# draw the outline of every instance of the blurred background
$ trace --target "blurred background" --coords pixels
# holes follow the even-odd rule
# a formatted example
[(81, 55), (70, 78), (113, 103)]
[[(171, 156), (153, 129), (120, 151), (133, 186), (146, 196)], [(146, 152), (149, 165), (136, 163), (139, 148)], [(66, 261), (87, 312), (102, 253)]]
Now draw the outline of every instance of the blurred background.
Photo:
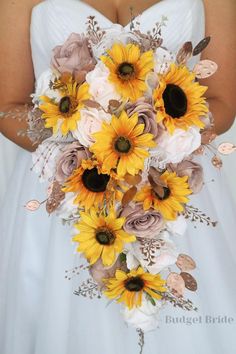
[[(7, 182), (13, 172), (14, 174), (14, 165), (17, 154), (19, 148), (15, 145), (6, 139), (2, 136), (0, 136), (0, 203), (4, 202), (3, 201), (3, 196), (7, 190)], [(223, 168), (225, 172), (228, 183), (235, 201), (236, 206), (236, 151), (230, 155), (226, 156), (223, 156), (223, 160), (224, 164)], [(236, 145), (236, 120), (233, 126), (227, 133), (217, 138), (217, 144), (224, 142), (231, 142)]]

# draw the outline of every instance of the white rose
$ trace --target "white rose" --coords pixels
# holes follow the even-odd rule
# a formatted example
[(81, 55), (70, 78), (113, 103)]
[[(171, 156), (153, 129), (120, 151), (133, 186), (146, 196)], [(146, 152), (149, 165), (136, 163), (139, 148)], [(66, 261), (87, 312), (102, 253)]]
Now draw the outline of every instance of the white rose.
[(58, 156), (67, 144), (71, 143), (75, 139), (71, 139), (71, 136), (66, 137), (58, 135), (45, 139), (42, 143), (38, 145), (37, 149), (32, 153), (32, 163), (33, 161), (32, 171), (36, 172), (39, 176), (40, 183), (41, 182), (47, 181), (51, 182), (54, 178), (55, 173), (56, 169), (56, 163)]
[(201, 135), (197, 127), (190, 127), (188, 131), (185, 131), (181, 129), (176, 129), (172, 135), (168, 133), (168, 131), (163, 132), (158, 139), (156, 148), (150, 150), (150, 154), (155, 157), (158, 161), (160, 166), (164, 167), (168, 163), (178, 163), (188, 156), (194, 151), (201, 145)]
[(130, 252), (129, 251), (126, 255), (126, 263), (129, 270), (131, 270), (137, 268), (140, 264), (136, 257)]
[(102, 110), (98, 110), (94, 108), (90, 108), (86, 109), (82, 109), (80, 113), (81, 117), (78, 123), (77, 124), (77, 128), (76, 130), (72, 132), (73, 136), (83, 145), (87, 147), (91, 146), (94, 142), (93, 133), (97, 132), (101, 130), (102, 122), (105, 121), (110, 122), (111, 118), (111, 115), (107, 113)]
[(171, 63), (175, 62), (175, 56), (163, 48), (159, 47), (160, 48), (157, 48), (154, 54), (154, 72), (160, 74), (165, 74), (168, 70), (169, 68)]
[(173, 234), (183, 236), (185, 233), (187, 228), (187, 224), (186, 220), (183, 215), (180, 215), (176, 220), (172, 221), (168, 221), (166, 224), (166, 226), (169, 232), (171, 232)]
[(105, 28), (105, 33), (102, 39), (98, 44), (94, 45), (92, 43), (92, 49), (94, 57), (98, 60), (102, 54), (103, 55), (107, 50), (107, 49), (111, 48), (114, 43), (121, 43), (125, 44), (129, 42), (133, 39), (134, 40), (136, 39), (135, 35), (130, 32), (126, 32), (128, 31), (122, 26), (118, 24), (113, 24), (112, 26), (106, 29)]
[[(32, 163), (33, 161), (32, 171), (36, 172), (39, 176), (40, 183), (41, 182), (54, 180), (53, 179), (55, 173), (56, 165), (56, 159), (60, 151), (65, 145), (65, 143), (63, 143), (55, 145), (55, 142), (49, 138), (43, 141), (32, 154)], [(45, 154), (46, 151), (51, 153), (49, 153)], [(47, 156), (47, 158), (44, 157)]]
[(39, 97), (43, 95), (47, 96), (50, 98), (54, 98), (57, 100), (61, 99), (60, 98), (60, 96), (57, 91), (50, 89), (50, 81), (54, 81), (55, 77), (55, 76), (51, 70), (49, 69), (48, 69), (41, 74), (36, 83), (35, 88), (35, 93), (31, 95), (32, 99), (32, 101), (37, 107), (38, 105)]
[(155, 301), (155, 305), (154, 305), (143, 296), (142, 304), (143, 305), (139, 307), (135, 307), (130, 310), (127, 308), (123, 311), (123, 315), (125, 320), (128, 325), (132, 327), (141, 329), (142, 331), (146, 332), (154, 330), (158, 327), (159, 314), (159, 310), (162, 305), (161, 302)]
[[(142, 238), (142, 240), (126, 245), (127, 260), (128, 260), (127, 264), (128, 268), (137, 267), (137, 260), (145, 270), (153, 274), (157, 274), (168, 267), (175, 264), (179, 253), (176, 248), (175, 244), (170, 238), (170, 233), (167, 231), (161, 231), (157, 238), (149, 239)], [(151, 255), (151, 259), (146, 256), (147, 251)], [(146, 248), (145, 252), (142, 251)]]
[(60, 205), (56, 210), (56, 215), (62, 219), (68, 219), (72, 216), (77, 216), (78, 218), (78, 205), (74, 204), (75, 195), (76, 194), (68, 192), (70, 193), (66, 193), (65, 196), (64, 200), (62, 201)]
[(89, 92), (92, 96), (94, 100), (98, 102), (105, 110), (107, 110), (109, 103), (110, 100), (120, 100), (121, 96), (116, 92), (114, 85), (112, 85), (109, 81), (108, 76), (109, 78), (109, 71), (107, 67), (101, 62), (99, 62), (94, 69), (95, 70), (90, 71), (86, 76), (86, 81), (88, 82), (89, 86)]

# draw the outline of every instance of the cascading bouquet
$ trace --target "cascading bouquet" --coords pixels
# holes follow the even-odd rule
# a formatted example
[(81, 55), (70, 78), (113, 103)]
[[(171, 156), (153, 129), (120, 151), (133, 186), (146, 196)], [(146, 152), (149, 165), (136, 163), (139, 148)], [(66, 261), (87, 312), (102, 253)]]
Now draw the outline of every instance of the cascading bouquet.
[[(208, 45), (210, 38), (205, 38), (194, 47), (191, 42), (184, 43), (177, 53), (170, 53), (163, 45), (161, 37), (161, 26), (165, 24), (166, 17), (151, 31), (146, 34), (140, 31), (138, 23), (133, 21), (129, 32), (117, 24), (106, 30), (99, 27), (93, 16), (88, 18), (88, 32), (82, 35), (73, 33), (64, 44), (54, 49), (50, 68), (39, 77), (33, 97), (34, 106), (29, 115), (29, 137), (39, 145), (33, 156), (33, 168), (39, 175), (41, 181), (49, 182), (46, 210), (50, 213), (55, 213), (72, 226), (77, 251), (86, 258), (92, 279), (82, 284), (75, 293), (79, 295), (94, 297), (94, 288), (108, 298), (123, 304), (123, 314), (127, 323), (144, 332), (157, 327), (159, 310), (164, 304), (169, 303), (187, 310), (195, 310), (193, 303), (184, 297), (185, 289), (196, 291), (198, 284), (190, 272), (197, 266), (191, 257), (178, 251), (175, 242), (176, 235), (183, 235), (186, 228), (186, 219), (204, 221), (213, 226), (217, 224), (189, 204), (189, 195), (198, 193), (203, 185), (203, 168), (195, 159), (215, 137), (212, 118), (204, 94), (208, 88), (199, 84), (198, 79), (208, 77), (216, 71), (217, 65), (209, 60), (201, 60), (191, 71), (187, 66), (188, 60), (197, 55)], [(36, 210), (41, 203), (31, 200), (27, 205), (27, 209)], [(212, 161), (217, 168), (220, 164), (220, 158), (214, 154)], [(97, 287), (89, 287), (95, 283)]]

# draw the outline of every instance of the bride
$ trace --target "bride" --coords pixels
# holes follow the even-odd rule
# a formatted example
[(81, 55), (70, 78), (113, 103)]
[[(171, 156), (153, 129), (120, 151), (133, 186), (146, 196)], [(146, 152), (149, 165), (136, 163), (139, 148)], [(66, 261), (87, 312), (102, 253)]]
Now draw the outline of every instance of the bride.
[[(29, 199), (45, 200), (45, 185), (38, 183), (38, 178), (30, 171), (31, 159), (29, 152), (35, 149), (26, 137), (19, 136), (16, 132), (27, 128), (26, 121), (7, 119), (0, 120), (0, 132), (22, 148), (18, 153), (13, 176), (7, 182), (5, 197), (0, 214), (0, 354), (107, 354), (138, 353), (137, 335), (134, 330), (125, 326), (116, 304), (108, 305), (103, 298), (91, 301), (72, 295), (78, 281), (76, 276), (69, 281), (65, 280), (65, 269), (73, 269), (81, 261), (73, 255), (74, 245), (70, 243), (69, 230), (53, 217), (48, 217), (43, 208), (34, 213), (27, 212), (23, 207)], [(1, 52), (0, 111), (25, 111), (25, 103), (30, 103), (30, 95), (34, 90), (34, 82), (50, 64), (51, 50), (65, 41), (71, 32), (81, 33), (86, 30), (86, 17), (94, 14), (102, 27), (109, 27), (113, 23), (119, 23), (128, 28), (130, 24), (130, 6), (134, 15), (142, 13), (140, 20), (142, 32), (146, 32), (164, 15), (168, 17), (168, 24), (163, 31), (164, 46), (175, 52), (186, 40), (196, 44), (206, 35), (212, 35), (212, 40), (201, 58), (210, 58), (218, 63), (219, 69), (216, 75), (204, 80), (203, 84), (208, 86), (207, 97), (215, 122), (215, 129), (218, 135), (228, 130), (233, 123), (235, 112), (235, 35), (236, 11), (235, 0), (198, 0), (118, 0), (114, 1), (92, 0), (83, 1), (75, 0), (25, 0), (17, 1), (1, 0), (0, 8)], [(179, 241), (181, 249), (192, 254), (198, 265), (197, 274), (199, 285), (194, 301), (199, 309), (197, 314), (168, 309), (160, 317), (160, 328), (146, 335), (144, 352), (149, 354), (198, 353), (210, 354), (235, 353), (236, 347), (234, 338), (236, 327), (236, 286), (234, 276), (236, 245), (235, 237), (236, 221), (232, 203), (222, 175), (210, 166), (209, 159), (202, 157), (205, 170), (205, 187), (199, 196), (193, 199), (194, 205), (219, 222), (215, 230), (201, 225), (196, 226), (189, 225), (187, 234)]]

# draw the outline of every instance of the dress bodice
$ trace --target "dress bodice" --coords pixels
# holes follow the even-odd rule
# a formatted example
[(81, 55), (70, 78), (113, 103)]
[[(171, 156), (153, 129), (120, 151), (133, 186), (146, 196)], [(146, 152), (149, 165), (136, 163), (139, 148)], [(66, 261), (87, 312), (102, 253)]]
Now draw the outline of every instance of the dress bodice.
[[(49, 67), (52, 49), (57, 45), (62, 44), (72, 32), (82, 33), (86, 31), (87, 16), (95, 15), (100, 27), (108, 28), (113, 23), (101, 13), (82, 1), (78, 0), (45, 0), (34, 7), (32, 12), (31, 25), (31, 41), (32, 55), (36, 80), (41, 73)], [(143, 12), (140, 18), (140, 28), (144, 33), (153, 28), (158, 21), (164, 16), (168, 17), (167, 26), (162, 28), (163, 45), (170, 51), (175, 52), (186, 41), (192, 41), (195, 46), (204, 36), (205, 27), (204, 8), (202, 0), (162, 0)], [(128, 29), (130, 24), (128, 24), (124, 27)], [(195, 56), (194, 60), (199, 60)]]

